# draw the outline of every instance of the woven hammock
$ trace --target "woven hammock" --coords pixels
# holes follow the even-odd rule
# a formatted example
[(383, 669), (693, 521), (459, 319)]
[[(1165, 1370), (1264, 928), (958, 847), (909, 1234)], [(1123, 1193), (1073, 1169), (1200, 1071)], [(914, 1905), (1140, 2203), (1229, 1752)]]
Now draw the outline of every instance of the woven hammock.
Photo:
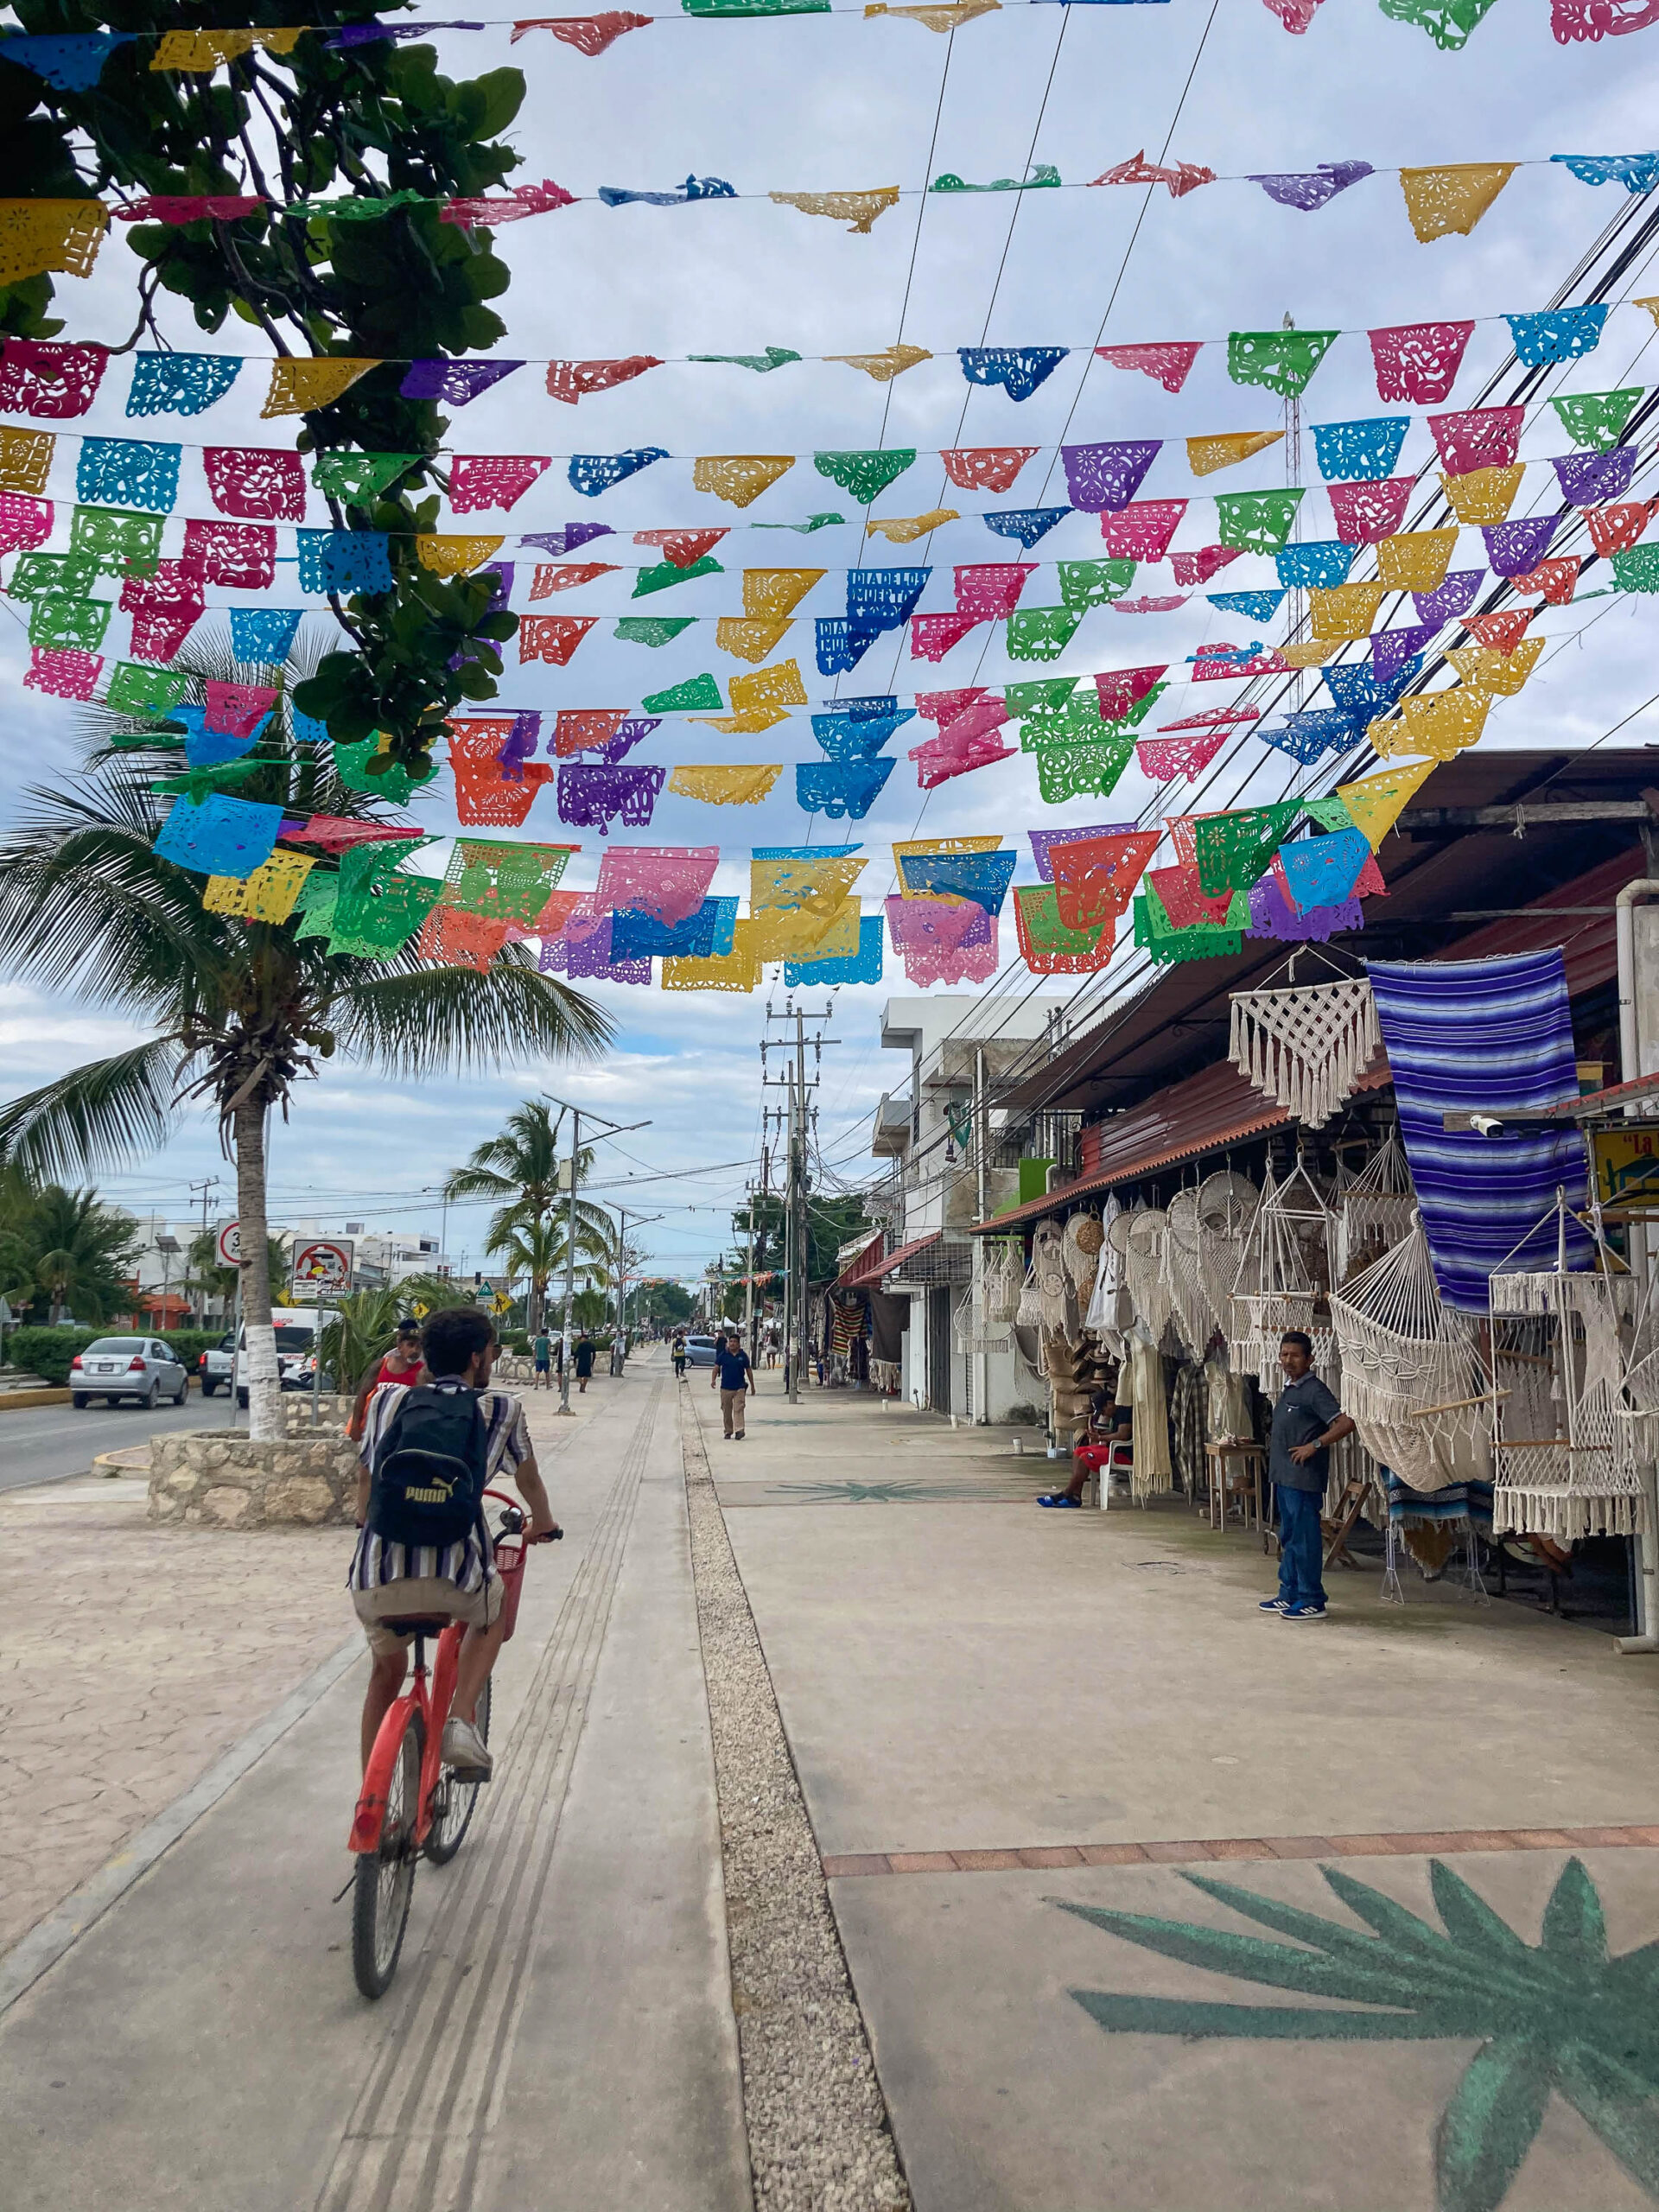
[(1366, 1264), (1378, 1245), (1389, 1249), (1411, 1231), (1415, 1214), (1415, 1200), (1408, 1166), (1395, 1132), (1391, 1129), (1366, 1167), (1340, 1187), (1335, 1200), (1338, 1282), (1344, 1282), (1357, 1261)]
[(1487, 1400), (1473, 1322), (1440, 1301), (1425, 1233), (1414, 1215), (1405, 1236), (1379, 1260), (1330, 1297), (1331, 1319), (1342, 1364), (1342, 1409), (1353, 1418), (1364, 1449), (1415, 1491), (1431, 1494), (1459, 1481), (1491, 1479)]
[(1225, 1338), (1231, 1333), (1231, 1301), (1247, 1241), (1262, 1195), (1246, 1178), (1227, 1170), (1209, 1176), (1199, 1185), (1195, 1198), (1199, 1278), (1208, 1302)]
[[(1628, 1448), (1619, 1408), (1626, 1402), (1626, 1351), (1634, 1335), (1637, 1295), (1634, 1280), (1606, 1272), (1494, 1274), (1490, 1279), (1491, 1325), (1499, 1394), (1494, 1397), (1494, 1530), (1547, 1535), (1564, 1541), (1594, 1535), (1637, 1535), (1648, 1528), (1645, 1470)], [(1551, 1395), (1503, 1391), (1513, 1369), (1538, 1365), (1548, 1361)]]
[(995, 1326), (1013, 1323), (1018, 1310), (1024, 1278), (1023, 1249), (1018, 1239), (988, 1239), (984, 1266), (984, 1295), (987, 1319)]
[(1130, 1349), (1130, 1402), (1133, 1407), (1135, 1446), (1131, 1470), (1131, 1497), (1141, 1504), (1153, 1496), (1171, 1492), (1175, 1485), (1169, 1447), (1167, 1411), (1162, 1359), (1154, 1345), (1136, 1338)]
[(1268, 1183), (1247, 1236), (1233, 1288), (1228, 1339), (1232, 1363), (1240, 1371), (1270, 1378), (1279, 1374), (1278, 1353), (1284, 1333), (1293, 1330), (1306, 1332), (1313, 1341), (1313, 1368), (1335, 1371), (1336, 1352), (1325, 1305), (1331, 1278), (1332, 1216), (1300, 1161), (1282, 1184)]
[(1201, 1360), (1218, 1325), (1217, 1314), (1205, 1286), (1200, 1259), (1201, 1232), (1198, 1217), (1198, 1193), (1196, 1187), (1181, 1191), (1172, 1198), (1168, 1210), (1164, 1257), (1175, 1324), (1184, 1348), (1192, 1359)]
[(1381, 1038), (1369, 981), (1363, 977), (1282, 990), (1233, 994), (1229, 1058), (1249, 1082), (1308, 1127), (1321, 1126), (1351, 1092), (1380, 1046)]

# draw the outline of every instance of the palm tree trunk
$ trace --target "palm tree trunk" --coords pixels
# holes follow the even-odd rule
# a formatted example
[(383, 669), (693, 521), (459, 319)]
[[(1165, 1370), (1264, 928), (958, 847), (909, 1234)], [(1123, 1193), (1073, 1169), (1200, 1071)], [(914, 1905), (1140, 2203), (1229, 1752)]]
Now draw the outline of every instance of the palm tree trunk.
[(241, 1306), (246, 1343), (245, 1376), (249, 1396), (249, 1434), (252, 1440), (278, 1440), (283, 1432), (269, 1271), (264, 1104), (250, 1099), (236, 1106), (232, 1120), (238, 1189)]

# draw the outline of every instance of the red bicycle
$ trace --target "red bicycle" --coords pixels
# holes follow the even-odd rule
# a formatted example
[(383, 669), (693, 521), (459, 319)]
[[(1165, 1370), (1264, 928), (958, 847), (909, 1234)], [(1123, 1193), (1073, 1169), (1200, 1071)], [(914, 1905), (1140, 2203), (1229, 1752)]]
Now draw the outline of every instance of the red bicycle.
[[(348, 1846), (356, 1857), (353, 1924), (353, 1966), (358, 1987), (370, 1999), (384, 1996), (396, 1973), (410, 1910), (416, 1864), (423, 1856), (442, 1866), (454, 1858), (470, 1825), (481, 1782), (465, 1782), (441, 1761), (442, 1738), (454, 1691), (464, 1624), (442, 1617), (394, 1618), (385, 1624), (414, 1638), (414, 1667), (410, 1685), (391, 1705), (378, 1729), (355, 1809)], [(494, 1565), (503, 1584), (504, 1643), (514, 1634), (529, 1542), (529, 1537), (524, 1508), (501, 1491), (485, 1491), (505, 1508), (494, 1542)], [(491, 1682), (486, 1679), (475, 1707), (474, 1726), (487, 1744), (491, 1712)], [(435, 1635), (438, 1648), (429, 1688), (424, 1641)]]

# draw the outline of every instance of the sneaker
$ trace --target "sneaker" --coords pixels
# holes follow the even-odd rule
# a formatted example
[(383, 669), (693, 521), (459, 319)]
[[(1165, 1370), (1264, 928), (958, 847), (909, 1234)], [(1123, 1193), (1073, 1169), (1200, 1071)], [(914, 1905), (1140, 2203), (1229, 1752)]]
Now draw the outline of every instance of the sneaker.
[(1322, 1620), (1326, 1618), (1326, 1607), (1323, 1605), (1299, 1604), (1284, 1607), (1282, 1618), (1294, 1621)]
[(442, 1762), (453, 1770), (457, 1779), (468, 1783), (489, 1780), (493, 1770), (492, 1756), (473, 1724), (452, 1714), (446, 1721), (442, 1733), (441, 1751)]
[(1080, 1509), (1080, 1499), (1064, 1493), (1056, 1493), (1039, 1496), (1037, 1502), (1043, 1508)]
[(740, 1431), (735, 1433), (734, 1437), (733, 1440), (746, 1440), (746, 1432)]
[(1274, 1613), (1282, 1614), (1290, 1610), (1288, 1601), (1275, 1596), (1259, 1602), (1258, 1610), (1264, 1613)]

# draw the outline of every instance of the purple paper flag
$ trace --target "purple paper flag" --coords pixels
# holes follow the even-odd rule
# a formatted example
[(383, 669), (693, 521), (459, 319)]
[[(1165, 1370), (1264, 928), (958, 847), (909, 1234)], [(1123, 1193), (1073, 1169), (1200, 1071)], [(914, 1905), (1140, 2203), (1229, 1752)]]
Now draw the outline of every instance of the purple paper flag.
[(630, 717), (620, 723), (615, 734), (603, 745), (592, 749), (594, 759), (600, 763), (613, 764), (619, 760), (660, 724), (662, 717), (658, 716)]
[(1483, 581), (1484, 570), (1452, 572), (1445, 577), (1441, 584), (1432, 592), (1411, 594), (1420, 621), (1438, 626), (1459, 617), (1471, 606)]
[(521, 536), (518, 541), (519, 547), (542, 550), (560, 556), (565, 556), (600, 536), (615, 533), (612, 526), (595, 523), (575, 522), (550, 531)]
[(539, 741), (542, 716), (539, 711), (527, 710), (516, 713), (512, 729), (499, 755), (503, 780), (523, 783), (522, 765), (535, 754)]
[(607, 979), (625, 983), (650, 985), (653, 966), (649, 957), (613, 962), (612, 956), (613, 916), (607, 912), (589, 933), (575, 938), (563, 936), (543, 941), (538, 965), (543, 973), (562, 972), (573, 979)]
[(1635, 444), (1618, 447), (1605, 453), (1577, 452), (1551, 460), (1566, 500), (1574, 506), (1593, 505), (1621, 499), (1630, 485), (1639, 450)]
[(400, 387), (400, 396), (412, 399), (432, 400), (455, 406), (465, 406), (500, 380), (524, 365), (523, 361), (456, 360), (436, 359), (411, 360)]
[(1543, 557), (1560, 518), (1548, 515), (1509, 520), (1494, 525), (1483, 525), (1481, 533), (1486, 544), (1488, 561), (1494, 573), (1503, 578), (1529, 575)]
[(1363, 917), (1359, 900), (1354, 897), (1338, 906), (1314, 908), (1299, 914), (1287, 899), (1275, 876), (1270, 870), (1249, 890), (1250, 923), (1245, 935), (1294, 942), (1325, 942), (1336, 933), (1363, 929)]
[(1161, 447), (1161, 441), (1127, 441), (1061, 448), (1072, 506), (1086, 512), (1120, 512), (1129, 505)]
[(1352, 184), (1374, 173), (1372, 165), (1360, 159), (1321, 164), (1315, 173), (1250, 175), (1249, 180), (1261, 185), (1269, 198), (1279, 204), (1308, 212), (1316, 211)]
[(1372, 662), (1378, 677), (1385, 683), (1391, 681), (1407, 660), (1427, 645), (1437, 633), (1440, 624), (1429, 622), (1375, 634), (1372, 639)]
[(665, 766), (594, 764), (566, 761), (559, 766), (556, 800), (561, 820), (572, 826), (591, 827), (607, 835), (613, 819), (619, 817), (626, 827), (646, 826), (668, 773)]

